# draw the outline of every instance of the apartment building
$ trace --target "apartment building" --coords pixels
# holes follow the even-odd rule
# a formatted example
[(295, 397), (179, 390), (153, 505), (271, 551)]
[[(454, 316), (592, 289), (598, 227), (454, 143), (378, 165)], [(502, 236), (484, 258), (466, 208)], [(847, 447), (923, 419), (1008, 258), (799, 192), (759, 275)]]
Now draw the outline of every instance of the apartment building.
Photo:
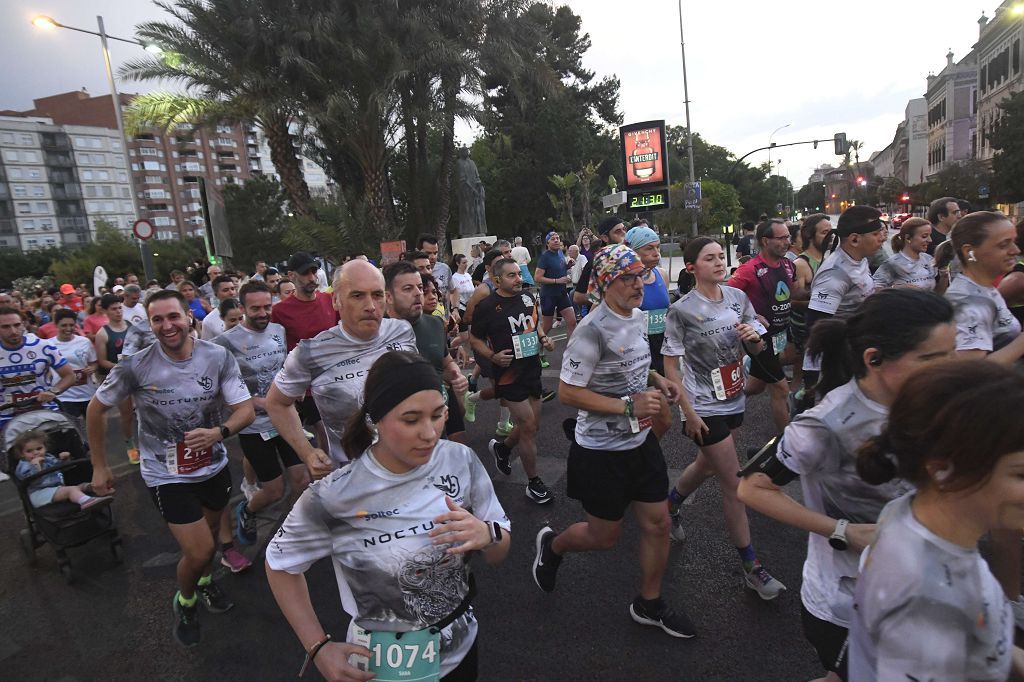
[(977, 118), (976, 113), (978, 82), (978, 55), (975, 49), (958, 62), (954, 62), (954, 55), (950, 51), (946, 56), (946, 66), (937, 74), (930, 74), (927, 78), (927, 103), (928, 151), (925, 171), (927, 179), (931, 179), (949, 165), (962, 163), (974, 157)]
[(975, 47), (978, 57), (977, 115), (978, 134), (976, 144), (976, 158), (989, 163), (995, 152), (991, 145), (991, 135), (1002, 116), (999, 106), (1003, 100), (1024, 89), (1024, 70), (1022, 66), (1021, 42), (1024, 37), (1024, 15), (1018, 11), (1018, 3), (1007, 0), (998, 7), (992, 20), (983, 15), (979, 20), (979, 39)]
[[(311, 196), (323, 198), (329, 198), (335, 195), (336, 185), (323, 168), (300, 153), (298, 141), (295, 141), (296, 153), (300, 161), (302, 172)], [(258, 145), (258, 157), (250, 157), (250, 170), (254, 173), (260, 172), (267, 176), (280, 180), (279, 175), (271, 160), (269, 146), (265, 133), (261, 128), (256, 128), (256, 134)], [(290, 125), (290, 133), (294, 136), (293, 139), (297, 140), (300, 132), (298, 124), (294, 123)]]

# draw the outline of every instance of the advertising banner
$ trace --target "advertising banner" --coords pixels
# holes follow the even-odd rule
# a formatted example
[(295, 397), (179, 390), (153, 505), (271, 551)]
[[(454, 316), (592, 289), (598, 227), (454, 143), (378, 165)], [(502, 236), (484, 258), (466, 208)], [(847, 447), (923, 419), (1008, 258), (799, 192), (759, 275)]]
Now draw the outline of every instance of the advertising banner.
[(666, 149), (665, 124), (662, 120), (625, 125), (620, 128), (620, 137), (626, 190), (632, 190), (665, 187), (669, 184)]

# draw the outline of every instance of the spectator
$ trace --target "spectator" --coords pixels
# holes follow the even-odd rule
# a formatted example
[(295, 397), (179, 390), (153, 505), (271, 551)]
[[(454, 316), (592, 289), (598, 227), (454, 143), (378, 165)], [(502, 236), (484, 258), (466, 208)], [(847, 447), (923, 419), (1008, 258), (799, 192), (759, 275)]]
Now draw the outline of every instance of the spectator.
[(523, 240), (521, 236), (517, 236), (514, 240), (514, 245), (511, 251), (511, 256), (519, 266), (529, 265), (531, 258), (530, 252), (528, 250), (523, 244)]
[(69, 283), (63, 283), (60, 288), (61, 297), (59, 301), (62, 306), (71, 310), (77, 313), (84, 309), (84, 303), (82, 297), (78, 296), (74, 286)]
[(741, 225), (742, 235), (737, 246), (737, 253), (739, 258), (748, 259), (758, 254), (758, 244), (755, 238), (755, 222), (747, 221)]

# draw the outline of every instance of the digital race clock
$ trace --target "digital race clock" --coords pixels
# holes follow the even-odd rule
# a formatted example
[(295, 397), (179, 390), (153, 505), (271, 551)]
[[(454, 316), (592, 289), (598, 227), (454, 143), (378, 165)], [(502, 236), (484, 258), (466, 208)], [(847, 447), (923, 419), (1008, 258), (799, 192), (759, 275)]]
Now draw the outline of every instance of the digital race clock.
[(641, 211), (648, 211), (669, 208), (668, 190), (660, 190), (660, 191), (644, 192), (630, 192), (627, 196), (627, 202), (628, 210), (640, 212)]

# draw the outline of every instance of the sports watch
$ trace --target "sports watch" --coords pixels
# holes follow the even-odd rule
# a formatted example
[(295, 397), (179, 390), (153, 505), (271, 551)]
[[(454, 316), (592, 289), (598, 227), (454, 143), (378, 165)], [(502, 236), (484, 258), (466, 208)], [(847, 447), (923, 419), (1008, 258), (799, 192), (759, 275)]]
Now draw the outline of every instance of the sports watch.
[(487, 524), (491, 539), (491, 545), (497, 544), (501, 542), (503, 535), (503, 529), (497, 521), (488, 521)]
[(849, 521), (845, 519), (839, 519), (833, 532), (828, 539), (829, 545), (833, 548), (840, 551), (844, 551), (848, 549), (848, 542), (846, 536), (846, 531)]
[(229, 428), (225, 425), (221, 425), (219, 428), (222, 440), (226, 440), (227, 438), (231, 436), (231, 432)]

